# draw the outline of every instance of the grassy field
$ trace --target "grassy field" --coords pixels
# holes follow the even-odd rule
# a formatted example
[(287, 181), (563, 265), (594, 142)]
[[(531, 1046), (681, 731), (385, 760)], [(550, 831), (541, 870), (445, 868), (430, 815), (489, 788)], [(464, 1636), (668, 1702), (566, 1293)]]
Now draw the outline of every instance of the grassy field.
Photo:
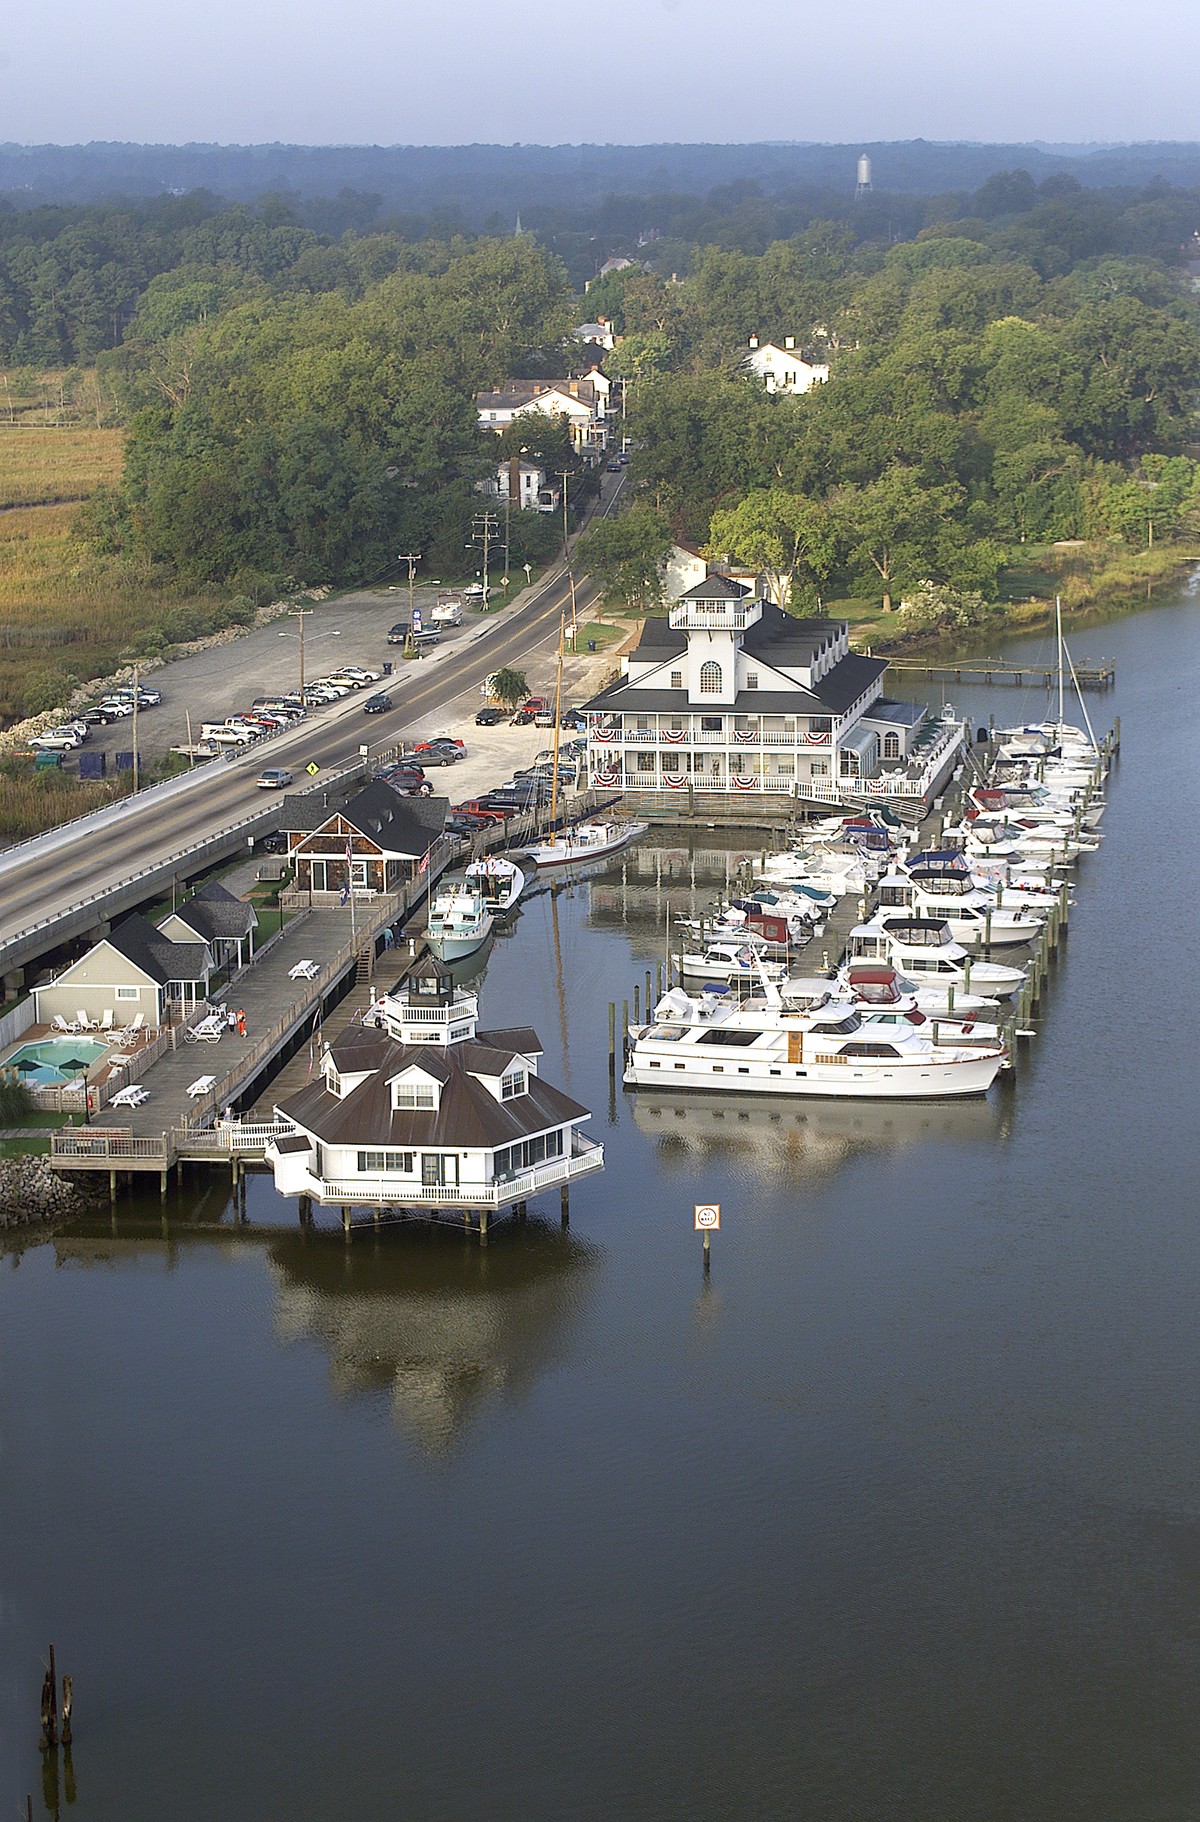
[(161, 583), (149, 567), (139, 568), (121, 559), (100, 556), (73, 534), (77, 505), (100, 484), (118, 478), (123, 454), (121, 432), (65, 428), (0, 425), (0, 721), (61, 706), (75, 683), (110, 672), (129, 657), (153, 652), (172, 640), (199, 636), (223, 622), (224, 602), (215, 595), (186, 595)]
[(0, 505), (38, 505), (81, 501), (103, 482), (114, 483), (120, 479), (123, 459), (123, 433), (115, 430), (18, 426), (0, 426)]

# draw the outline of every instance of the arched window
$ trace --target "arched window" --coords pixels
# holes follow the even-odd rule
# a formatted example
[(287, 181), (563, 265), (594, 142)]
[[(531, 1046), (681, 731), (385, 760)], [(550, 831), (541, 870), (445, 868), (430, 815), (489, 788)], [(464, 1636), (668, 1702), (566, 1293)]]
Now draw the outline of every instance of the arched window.
[(722, 692), (722, 674), (720, 665), (713, 661), (707, 661), (701, 665), (699, 676), (699, 693), (718, 695)]
[(889, 733), (884, 736), (883, 747), (883, 757), (887, 759), (897, 759), (900, 755), (900, 739), (898, 734)]

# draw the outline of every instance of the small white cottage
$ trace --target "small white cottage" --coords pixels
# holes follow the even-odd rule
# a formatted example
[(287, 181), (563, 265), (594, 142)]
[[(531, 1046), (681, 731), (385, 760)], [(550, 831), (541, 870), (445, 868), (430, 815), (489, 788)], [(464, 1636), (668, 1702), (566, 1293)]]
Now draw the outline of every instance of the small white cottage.
[(476, 995), (455, 987), (448, 970), (429, 954), (372, 1010), (376, 1024), (351, 1026), (324, 1049), (318, 1078), (275, 1110), (293, 1130), (269, 1141), (265, 1151), (279, 1192), (346, 1207), (355, 1203), (499, 1211), (603, 1166), (603, 1149), (576, 1131), (590, 1112), (539, 1076), (540, 1041), (530, 1028), (478, 1031)]

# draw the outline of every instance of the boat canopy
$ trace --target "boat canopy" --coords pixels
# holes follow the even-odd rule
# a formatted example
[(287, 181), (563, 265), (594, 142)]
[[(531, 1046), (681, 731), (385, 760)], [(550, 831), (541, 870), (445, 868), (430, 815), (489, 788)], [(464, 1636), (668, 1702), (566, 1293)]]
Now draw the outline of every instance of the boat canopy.
[(924, 850), (911, 858), (907, 864), (907, 870), (911, 875), (919, 869), (926, 872), (948, 872), (969, 873), (970, 867), (965, 855), (957, 849), (942, 848), (944, 849)]

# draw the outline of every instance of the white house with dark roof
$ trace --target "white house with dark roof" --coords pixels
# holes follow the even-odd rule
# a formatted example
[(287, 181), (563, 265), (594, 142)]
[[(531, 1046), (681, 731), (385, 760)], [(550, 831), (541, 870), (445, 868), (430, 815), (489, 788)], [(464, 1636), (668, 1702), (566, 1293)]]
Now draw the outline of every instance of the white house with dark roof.
[(827, 802), (869, 796), (925, 800), (947, 775), (962, 744), (963, 730), (882, 695), (886, 660), (851, 652), (846, 621), (821, 618), (798, 619), (760, 598), (751, 586), (715, 572), (685, 591), (665, 616), (646, 619), (637, 645), (623, 662), (623, 674), (587, 703), (589, 772), (593, 787), (665, 799), (692, 789), (738, 796), (758, 793)]
[(539, 1076), (540, 1041), (530, 1028), (480, 1031), (476, 995), (455, 986), (448, 970), (429, 954), (373, 1009), (379, 1025), (351, 1025), (323, 1050), (319, 1077), (275, 1110), (292, 1130), (269, 1140), (265, 1152), (281, 1194), (306, 1196), (319, 1203), (502, 1210), (603, 1167), (603, 1149), (577, 1132), (590, 1111)]
[(202, 942), (208, 946), (216, 967), (240, 967), (253, 958), (254, 935), (258, 922), (257, 913), (251, 903), (234, 895), (218, 881), (210, 881), (201, 887), (177, 909), (164, 918), (158, 926), (160, 933), (175, 943)]
[(504, 387), (477, 394), (475, 401), (480, 428), (500, 433), (520, 417), (536, 412), (565, 418), (576, 451), (603, 450), (606, 445), (606, 423), (611, 382), (597, 367), (584, 377), (545, 381), (512, 379)]
[(783, 392), (799, 395), (828, 380), (830, 368), (826, 363), (809, 363), (796, 348), (794, 336), (785, 336), (783, 346), (770, 342), (760, 345), (758, 337), (752, 336), (743, 364), (747, 371), (755, 375), (769, 392)]

